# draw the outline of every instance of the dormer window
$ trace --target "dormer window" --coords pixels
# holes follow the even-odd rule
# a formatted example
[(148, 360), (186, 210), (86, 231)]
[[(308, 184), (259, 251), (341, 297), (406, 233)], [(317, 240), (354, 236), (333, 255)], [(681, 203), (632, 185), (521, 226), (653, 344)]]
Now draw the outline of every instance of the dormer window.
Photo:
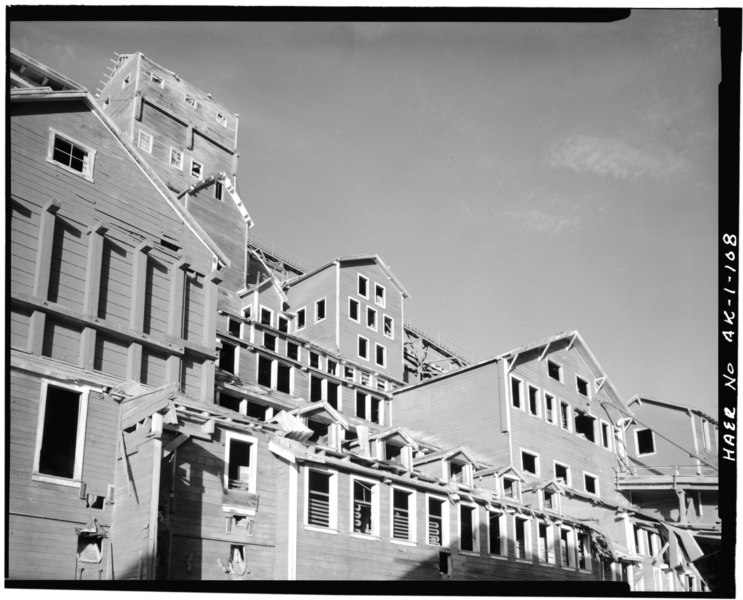
[(403, 449), (401, 446), (394, 444), (388, 442), (383, 444), (384, 452), (384, 459), (393, 462), (401, 463), (402, 465), (403, 460), (402, 453)]
[(469, 464), (459, 460), (449, 459), (451, 460), (446, 461), (445, 465), (447, 480), (451, 482), (461, 483), (470, 486), (472, 485), (472, 470)]
[(546, 510), (559, 511), (558, 504), (559, 499), (559, 495), (555, 492), (551, 490), (546, 489), (542, 490), (543, 504), (543, 508)]
[(520, 496), (520, 485), (518, 479), (510, 477), (502, 477), (503, 497), (506, 498), (511, 498), (515, 500), (519, 500)]

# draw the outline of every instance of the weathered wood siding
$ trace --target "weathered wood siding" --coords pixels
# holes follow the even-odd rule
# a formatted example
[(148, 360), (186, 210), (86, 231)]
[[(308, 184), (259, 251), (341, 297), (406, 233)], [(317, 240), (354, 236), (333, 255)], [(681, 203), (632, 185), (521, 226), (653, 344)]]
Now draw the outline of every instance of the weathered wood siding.
[(38, 233), (39, 229), (39, 212), (38, 207), (19, 202), (11, 197), (10, 204), (10, 252), (8, 257), (10, 269), (10, 292), (15, 293), (31, 294), (33, 290)]
[(132, 251), (129, 245), (129, 240), (121, 239), (120, 233), (116, 238), (112, 234), (119, 233), (114, 231), (104, 239), (103, 252), (101, 264), (101, 280), (99, 296), (98, 317), (123, 326), (128, 325), (131, 307), (132, 273)]
[[(296, 312), (304, 307), (306, 316), (305, 327), (297, 330), (296, 318), (292, 330), (297, 335), (309, 340), (314, 343), (331, 351), (337, 351), (336, 338), (336, 300), (335, 296), (336, 284), (336, 265), (331, 266), (301, 281), (289, 289), (287, 293), (292, 312)], [(326, 318), (320, 322), (315, 322), (315, 302), (324, 298), (326, 302)], [(347, 351), (346, 354), (354, 360), (358, 359), (355, 351), (352, 353)]]

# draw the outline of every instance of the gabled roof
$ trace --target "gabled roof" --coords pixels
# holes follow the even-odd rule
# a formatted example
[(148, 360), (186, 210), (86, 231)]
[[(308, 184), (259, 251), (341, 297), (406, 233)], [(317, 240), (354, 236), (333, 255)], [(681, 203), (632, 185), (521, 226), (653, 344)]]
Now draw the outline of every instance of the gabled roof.
[(384, 440), (395, 437), (401, 438), (407, 445), (411, 446), (414, 450), (418, 450), (419, 446), (415, 440), (408, 434), (404, 428), (400, 427), (397, 427), (380, 432), (369, 437), (369, 441), (380, 440)]
[(67, 90), (86, 91), (83, 86), (16, 49), (11, 48), (8, 60), (8, 67), (10, 79), (10, 88), (40, 89), (50, 91), (63, 91)]
[(326, 269), (338, 263), (369, 260), (375, 262), (402, 295), (405, 298), (410, 298), (409, 294), (389, 268), (381, 259), (377, 254), (360, 254), (358, 255), (350, 255), (337, 258), (315, 269), (288, 281), (284, 282), (284, 287), (288, 288), (304, 280), (309, 278)]
[(647, 402), (686, 412), (687, 413), (694, 413), (717, 425), (718, 423), (717, 419), (696, 408), (673, 402), (658, 399), (647, 396), (641, 396), (636, 393), (627, 404), (628, 407), (634, 403), (641, 407), (643, 403)]
[(348, 422), (341, 414), (325, 401), (318, 402), (299, 408), (290, 411), (290, 414), (297, 416), (310, 416), (319, 413), (325, 413), (328, 415), (329, 419), (340, 424), (344, 429), (349, 430), (350, 426)]
[(468, 462), (472, 464), (476, 467), (480, 464), (466, 448), (460, 446), (451, 449), (438, 451), (418, 457), (414, 459), (414, 465), (425, 464), (437, 460), (448, 460), (462, 454)]
[[(10, 90), (10, 102), (61, 101), (73, 99), (81, 100), (102, 123), (130, 156), (173, 210), (219, 262), (226, 266), (230, 265), (229, 259), (190, 213), (173, 198), (168, 187), (142, 157), (132, 143), (118, 128), (99, 106), (88, 91), (71, 80), (66, 80), (77, 88), (55, 90), (48, 87), (24, 88), (14, 88)], [(12, 48), (10, 56), (15, 58), (15, 64), (19, 67), (24, 64), (33, 64), (35, 69), (42, 69), (58, 78), (68, 79)]]

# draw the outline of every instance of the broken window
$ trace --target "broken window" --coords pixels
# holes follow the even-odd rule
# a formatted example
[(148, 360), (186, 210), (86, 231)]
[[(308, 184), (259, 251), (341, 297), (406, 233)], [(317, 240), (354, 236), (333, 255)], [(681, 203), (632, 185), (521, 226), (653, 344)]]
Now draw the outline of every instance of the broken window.
[(590, 570), (591, 566), (590, 561), (591, 557), (590, 552), (590, 541), (589, 536), (585, 533), (582, 532), (578, 534), (578, 569)]
[(251, 466), (252, 462), (252, 455), (254, 451), (254, 444), (244, 439), (228, 436), (227, 443), (226, 469), (227, 473), (227, 489), (232, 489), (250, 491), (254, 489)]
[(340, 384), (327, 381), (326, 382), (327, 397), (326, 399), (329, 405), (336, 409), (339, 409), (339, 398)]
[(363, 359), (368, 360), (368, 350), (369, 340), (362, 336), (358, 336), (358, 356)]
[(415, 522), (413, 513), (414, 509), (414, 497), (412, 492), (399, 489), (393, 488), (392, 511), (392, 538), (400, 540), (409, 540), (413, 537), (413, 526)]
[(391, 338), (389, 339), (394, 339), (394, 322), (392, 318), (386, 315), (385, 315), (383, 319), (383, 332), (385, 336)]
[(323, 400), (322, 395), (323, 380), (320, 378), (311, 375), (310, 380), (310, 401), (314, 402)]
[(240, 407), (243, 400), (242, 398), (228, 394), (223, 391), (219, 392), (219, 405), (225, 408), (238, 412), (240, 411)]
[(556, 494), (549, 490), (543, 490), (543, 499), (544, 509), (551, 510), (557, 510), (557, 506), (556, 502), (557, 502)]
[(293, 342), (287, 341), (287, 357), (294, 360), (299, 360), (299, 345)]
[(37, 449), (36, 473), (69, 479), (79, 479), (81, 474), (82, 448), (78, 448), (79, 429), (84, 423), (86, 402), (82, 391), (49, 384), (46, 386), (41, 408), (43, 412), (40, 445)]
[(332, 375), (335, 376), (337, 375), (337, 362), (329, 359), (327, 360), (326, 369), (327, 373)]
[(375, 284), (375, 303), (385, 308), (385, 288), (379, 284)]
[(366, 323), (369, 328), (376, 331), (377, 329), (377, 311), (373, 308), (367, 306), (367, 316)]
[(258, 376), (257, 380), (258, 384), (267, 387), (271, 387), (272, 381), (272, 365), (273, 361), (264, 356), (260, 355), (258, 358)]
[(349, 380), (353, 381), (355, 378), (355, 370), (353, 367), (349, 366), (344, 366), (344, 377)]
[(315, 321), (317, 322), (322, 320), (326, 318), (326, 299), (320, 299), (315, 304)]
[(227, 119), (223, 114), (218, 112), (216, 115), (216, 122), (224, 127), (227, 127)]
[(198, 103), (196, 99), (193, 95), (187, 93), (184, 99), (185, 103), (195, 108), (197, 107)]
[(576, 375), (576, 384), (578, 393), (584, 396), (589, 396), (589, 391), (588, 382), (580, 377)]
[(445, 500), (434, 498), (428, 498), (427, 536), (427, 544), (434, 546), (444, 546), (444, 518)]
[(566, 465), (556, 462), (555, 461), (554, 466), (555, 479), (556, 479), (566, 485), (570, 486), (570, 468)]
[(595, 425), (596, 419), (589, 415), (576, 411), (575, 418), (575, 433), (579, 435), (583, 435), (586, 439), (592, 442), (595, 442)]
[(359, 273), (358, 278), (358, 286), (357, 288), (358, 294), (365, 298), (368, 298), (368, 285), (369, 279), (360, 274)]
[(247, 403), (247, 410), (246, 412), (247, 416), (258, 419), (258, 420), (265, 421), (267, 417), (268, 407), (253, 401)]
[(326, 445), (329, 443), (329, 436), (330, 424), (321, 422), (315, 419), (308, 419), (307, 423), (307, 427), (313, 432), (309, 439), (310, 442)]
[(191, 162), (191, 175), (201, 180), (203, 172), (203, 168), (202, 164), (192, 159)]
[(476, 507), (470, 505), (460, 504), (460, 509), (459, 513), (460, 519), (460, 549), (466, 551), (475, 551), (477, 539), (476, 520)]
[(122, 89), (126, 88), (130, 83), (131, 81), (131, 75), (129, 74), (127, 74), (122, 81)]
[(511, 498), (518, 499), (518, 495), (517, 480), (505, 476), (502, 480), (503, 492), (503, 496), (507, 498)]
[(235, 374), (235, 357), (237, 348), (235, 345), (222, 341), (219, 357), (219, 367), (223, 370)]
[(370, 415), (369, 420), (374, 423), (381, 424), (383, 423), (382, 406), (382, 400), (378, 398), (371, 397), (370, 404)]
[(164, 81), (162, 77), (151, 71), (150, 75), (150, 79), (152, 83), (161, 87), (162, 89), (164, 86)]
[(559, 545), (561, 560), (561, 565), (565, 567), (575, 567), (575, 561), (573, 553), (573, 539), (572, 537), (573, 533), (571, 529), (561, 528), (560, 531), (560, 538)]
[(351, 320), (358, 322), (359, 320), (359, 309), (360, 305), (358, 301), (352, 298), (349, 298), (349, 311), (348, 315)]
[(95, 152), (91, 150), (79, 143), (52, 130), (51, 135), (48, 159), (67, 169), (83, 175), (88, 179), (92, 180), (94, 159)]
[(651, 454), (655, 452), (655, 446), (653, 432), (651, 429), (637, 429), (635, 432), (637, 451), (638, 455)]
[(236, 319), (228, 318), (228, 333), (233, 336), (240, 337), (241, 322)]
[(530, 452), (522, 450), (521, 455), (522, 466), (523, 470), (534, 475), (538, 475), (538, 456)]
[(100, 563), (102, 558), (102, 552), (101, 548), (102, 544), (102, 537), (98, 536), (82, 535), (78, 535), (77, 558), (78, 562), (89, 563)]
[(504, 514), (490, 511), (488, 513), (488, 553), (494, 555), (505, 555), (505, 526)]
[(308, 475), (307, 524), (319, 527), (327, 528), (331, 527), (331, 474), (310, 469)]
[(386, 348), (379, 344), (375, 344), (376, 362), (377, 366), (386, 367)]
[(292, 372), (293, 370), (291, 366), (277, 361), (276, 389), (281, 392), (288, 394), (292, 393), (291, 389), (292, 383)]
[(297, 311), (296, 316), (297, 321), (296, 322), (296, 330), (300, 330), (304, 328), (306, 324), (306, 309), (302, 308)]
[(548, 375), (552, 378), (558, 381), (562, 380), (561, 366), (548, 359), (547, 363), (548, 371)]
[(260, 324), (267, 326), (272, 326), (273, 322), (273, 311), (264, 307), (260, 307)]
[(402, 463), (402, 447), (396, 444), (390, 443), (389, 442), (384, 444), (384, 459), (393, 462)]
[(459, 461), (451, 460), (449, 462), (448, 460), (449, 478), (450, 481), (461, 482), (463, 483), (465, 478), (465, 464)]
[(512, 376), (511, 379), (511, 392), (512, 406), (516, 408), (520, 409), (522, 408), (521, 399), (521, 391), (522, 381)]
[(562, 429), (569, 431), (570, 429), (570, 404), (564, 401), (560, 401), (560, 424)]
[(276, 351), (276, 343), (277, 339), (275, 335), (270, 334), (264, 331), (263, 338), (263, 346), (267, 349), (274, 352)]
[(554, 404), (555, 400), (554, 396), (546, 392), (544, 393), (545, 411), (545, 417), (548, 423), (555, 423)]
[(520, 559), (528, 559), (529, 547), (529, 524), (527, 519), (519, 517), (515, 517), (515, 558)]
[(536, 387), (529, 385), (528, 388), (528, 393), (529, 413), (534, 416), (539, 416), (539, 391)]
[(595, 476), (584, 472), (584, 488), (587, 493), (595, 495), (598, 495), (598, 478)]
[(320, 365), (320, 358), (318, 353), (314, 352), (309, 352), (309, 363), (310, 367), (317, 369), (319, 369)]
[(288, 319), (284, 316), (280, 314), (277, 318), (277, 327), (279, 331), (284, 333), (288, 333), (288, 327), (289, 323)]
[(376, 535), (377, 528), (376, 517), (376, 492), (377, 484), (371, 482), (353, 479), (353, 532), (370, 535)]

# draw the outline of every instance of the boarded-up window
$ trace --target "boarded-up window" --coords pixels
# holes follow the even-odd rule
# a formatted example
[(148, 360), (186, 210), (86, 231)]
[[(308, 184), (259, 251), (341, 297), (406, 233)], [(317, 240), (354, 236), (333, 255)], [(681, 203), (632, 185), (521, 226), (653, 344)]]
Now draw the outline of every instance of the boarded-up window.
[(79, 415), (81, 396), (80, 392), (50, 385), (47, 388), (44, 410), (42, 435), (39, 453), (38, 473), (72, 479), (75, 473), (75, 464), (77, 445)]
[(330, 481), (331, 475), (313, 470), (308, 471), (308, 524), (320, 527), (330, 527), (330, 511), (331, 507), (330, 488)]
[(504, 538), (504, 532), (501, 531), (501, 519), (503, 515), (501, 513), (489, 512), (488, 515), (488, 531), (489, 539), (488, 550), (490, 554), (499, 555), (504, 553), (502, 546)]
[(79, 360), (81, 329), (77, 326), (69, 325), (54, 321), (48, 316), (45, 323), (42, 353), (45, 356), (73, 364), (77, 364)]
[[(204, 303), (204, 298), (203, 277), (193, 272), (189, 271), (185, 281), (185, 288), (184, 309), (183, 330), (182, 334), (184, 339), (200, 342), (203, 336), (203, 326), (205, 310)], [(232, 333), (239, 338), (239, 323), (237, 323), (237, 333)]]
[(427, 544), (435, 546), (443, 546), (443, 513), (445, 501), (434, 498), (428, 498), (427, 540)]
[(143, 347), (142, 356), (142, 360), (140, 381), (145, 384), (157, 387), (165, 383), (166, 362), (167, 358), (166, 354), (153, 351)]
[(393, 539), (409, 540), (411, 536), (411, 502), (413, 498), (412, 492), (397, 489), (393, 489), (393, 508), (392, 535)]
[(369, 534), (373, 534), (376, 525), (373, 521), (373, 492), (374, 484), (357, 480), (353, 480), (353, 531), (357, 533)]

